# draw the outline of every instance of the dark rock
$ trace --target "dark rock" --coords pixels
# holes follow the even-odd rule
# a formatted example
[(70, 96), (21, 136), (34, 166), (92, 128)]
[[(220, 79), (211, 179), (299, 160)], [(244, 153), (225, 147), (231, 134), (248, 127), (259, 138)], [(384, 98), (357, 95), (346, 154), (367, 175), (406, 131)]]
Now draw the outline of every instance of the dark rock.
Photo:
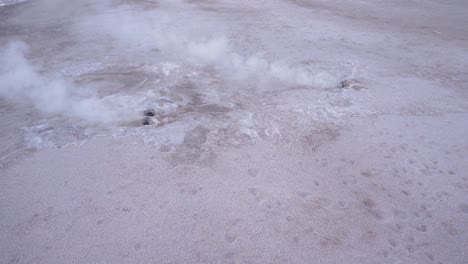
[(142, 124), (146, 126), (146, 125), (150, 125), (154, 124), (154, 122), (150, 117), (146, 117), (142, 119), (141, 122)]
[(148, 117), (152, 117), (156, 115), (156, 111), (153, 109), (150, 109), (146, 110), (142, 113), (144, 113), (144, 116)]
[(345, 89), (349, 89), (360, 90), (367, 88), (362, 84), (362, 82), (356, 79), (346, 79), (341, 82), (341, 88)]

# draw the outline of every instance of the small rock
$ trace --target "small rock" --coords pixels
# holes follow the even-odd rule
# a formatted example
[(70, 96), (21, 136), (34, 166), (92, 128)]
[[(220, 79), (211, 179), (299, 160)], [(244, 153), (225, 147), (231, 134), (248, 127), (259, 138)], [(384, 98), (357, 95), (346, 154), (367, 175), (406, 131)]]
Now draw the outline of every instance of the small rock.
[(351, 79), (346, 79), (341, 82), (341, 88), (345, 89), (349, 89), (351, 88), (355, 90), (358, 90), (365, 89), (364, 85), (358, 80), (357, 79), (349, 78)]
[(146, 117), (142, 119), (141, 122), (142, 124), (146, 126), (146, 125), (150, 125), (154, 124), (154, 122), (150, 117)]
[(156, 115), (156, 111), (153, 109), (148, 109), (143, 112), (144, 114), (144, 116), (148, 117), (152, 117)]

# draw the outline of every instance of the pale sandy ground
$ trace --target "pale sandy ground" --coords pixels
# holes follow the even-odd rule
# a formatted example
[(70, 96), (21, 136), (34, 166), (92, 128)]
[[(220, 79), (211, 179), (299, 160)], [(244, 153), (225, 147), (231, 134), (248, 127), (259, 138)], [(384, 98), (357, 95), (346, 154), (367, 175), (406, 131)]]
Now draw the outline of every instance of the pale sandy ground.
[[(456, 264), (468, 263), (468, 4), (464, 1), (366, 1), (273, 0), (269, 1), (119, 1), (138, 14), (169, 14), (169, 22), (181, 27), (202, 28), (194, 20), (206, 22), (205, 32), (224, 33), (235, 51), (243, 56), (264, 51), (264, 57), (325, 70), (338, 78), (354, 77), (363, 88), (319, 88), (308, 85), (260, 83), (251, 78), (231, 80), (217, 69), (200, 67), (204, 62), (165, 57), (164, 51), (136, 44), (143, 36), (124, 44), (80, 26), (81, 16), (89, 11), (85, 5), (68, 7), (56, 1), (49, 5), (34, 1), (0, 7), (0, 41), (2, 45), (14, 38), (22, 40), (30, 46), (29, 58), (43, 74), (78, 82), (98, 83), (99, 96), (124, 92), (135, 96), (146, 94), (145, 105), (154, 101), (160, 125), (140, 127), (137, 121), (129, 125), (78, 125), (66, 118), (45, 116), (29, 103), (0, 97), (0, 263), (433, 263)], [(168, 61), (178, 63), (179, 70), (172, 73), (161, 66)], [(115, 3), (98, 11), (114, 12)], [(68, 145), (78, 141), (83, 145)]]

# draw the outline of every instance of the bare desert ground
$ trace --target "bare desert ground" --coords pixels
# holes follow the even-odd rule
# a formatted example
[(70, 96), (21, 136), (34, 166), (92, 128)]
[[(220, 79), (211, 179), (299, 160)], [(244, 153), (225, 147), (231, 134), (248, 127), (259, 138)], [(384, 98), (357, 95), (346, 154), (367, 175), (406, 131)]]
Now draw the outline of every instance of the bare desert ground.
[(33, 0), (0, 0), (0, 263), (337, 263), (468, 264), (468, 1), (459, 0), (355, 0), (162, 0), (158, 1), (116, 0), (97, 1)]

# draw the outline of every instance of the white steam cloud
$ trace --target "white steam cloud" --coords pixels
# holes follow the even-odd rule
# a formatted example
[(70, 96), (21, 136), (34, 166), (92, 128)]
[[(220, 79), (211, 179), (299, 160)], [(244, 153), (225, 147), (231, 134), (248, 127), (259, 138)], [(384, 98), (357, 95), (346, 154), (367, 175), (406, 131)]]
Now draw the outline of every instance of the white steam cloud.
[[(325, 72), (314, 72), (301, 65), (296, 66), (280, 61), (271, 61), (260, 55), (244, 56), (234, 51), (227, 38), (215, 32), (223, 32), (216, 23), (211, 23), (204, 18), (195, 16), (193, 12), (174, 12), (169, 9), (160, 10), (156, 9), (145, 10), (127, 6), (113, 6), (111, 1), (104, 1), (100, 4), (91, 3), (92, 11), (88, 13), (84, 11), (75, 13), (80, 7), (74, 4), (72, 8), (65, 8), (60, 12), (53, 12), (49, 9), (53, 7), (67, 7), (69, 1), (57, 0), (40, 1), (30, 10), (25, 10), (24, 15), (41, 14), (59, 14), (74, 15), (75, 22), (70, 29), (80, 45), (100, 44), (108, 45), (121, 56), (135, 60), (142, 57), (158, 65), (156, 59), (163, 60), (167, 59), (185, 63), (207, 65), (215, 67), (225, 79), (256, 82), (257, 84), (272, 83), (287, 86), (299, 85), (322, 89), (336, 87), (338, 83), (337, 78)], [(63, 79), (50, 79), (40, 73), (26, 58), (27, 46), (21, 42), (12, 42), (0, 50), (0, 96), (15, 100), (30, 101), (42, 112), (49, 115), (62, 115), (93, 123), (105, 123), (135, 119), (135, 111), (128, 111), (124, 105), (125, 98), (101, 98), (91, 93), (90, 90)], [(101, 38), (110, 37), (113, 41), (94, 42), (97, 35)], [(48, 12), (36, 12), (43, 9)], [(156, 53), (157, 58), (150, 57)]]
[(337, 79), (325, 72), (313, 73), (302, 67), (295, 67), (280, 61), (270, 61), (259, 55), (254, 55), (249, 57), (245, 57), (232, 51), (229, 47), (228, 42), (225, 38), (216, 38), (201, 42), (190, 42), (186, 44), (187, 57), (191, 58), (192, 60), (202, 62), (213, 65), (225, 73), (227, 77), (235, 78), (243, 80), (248, 79), (256, 80), (261, 82), (278, 81), (285, 85), (296, 85), (309, 86), (322, 89), (327, 88), (336, 87)]
[[(79, 31), (88, 33), (93, 32), (97, 35), (109, 35), (115, 40), (115, 44), (120, 46), (130, 53), (134, 52), (134, 54), (148, 53), (152, 50), (159, 50), (162, 56), (190, 63), (210, 65), (216, 67), (226, 79), (247, 80), (253, 80), (259, 82), (278, 82), (284, 85), (295, 85), (308, 86), (319, 89), (336, 87), (339, 81), (336, 77), (323, 71), (313, 72), (302, 65), (296, 66), (280, 61), (269, 61), (261, 55), (243, 56), (232, 49), (227, 38), (215, 33), (213, 26), (199, 18), (193, 16), (186, 18), (183, 14), (177, 13), (151, 11), (133, 10), (127, 7), (121, 7), (111, 12), (90, 17), (83, 20), (77, 21), (76, 27)], [(183, 28), (176, 26), (183, 23)]]
[(76, 87), (71, 83), (64, 80), (51, 80), (41, 75), (28, 61), (25, 56), (27, 51), (27, 47), (23, 42), (15, 41), (10, 43), (5, 47), (0, 50), (0, 96), (13, 100), (26, 100), (34, 104), (36, 108), (45, 114), (50, 115), (62, 115), (93, 123), (106, 123), (124, 119), (128, 116), (123, 109), (91, 94), (86, 94), (82, 92), (86, 89), (80, 89)]

